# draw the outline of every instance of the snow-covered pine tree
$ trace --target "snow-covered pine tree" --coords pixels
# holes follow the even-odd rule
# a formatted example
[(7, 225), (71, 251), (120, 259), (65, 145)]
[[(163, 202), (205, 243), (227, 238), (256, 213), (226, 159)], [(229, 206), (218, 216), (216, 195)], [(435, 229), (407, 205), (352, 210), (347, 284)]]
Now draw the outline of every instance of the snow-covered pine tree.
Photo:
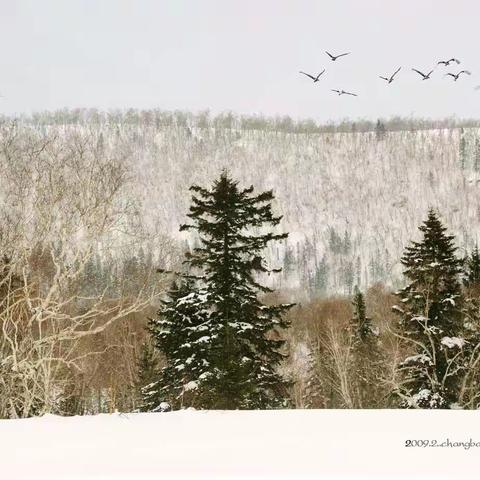
[(402, 380), (396, 392), (401, 399), (401, 406), (409, 408), (449, 408), (458, 404), (463, 367), (463, 348), (465, 341), (462, 335), (463, 327), (461, 308), (461, 289), (458, 277), (461, 270), (461, 261), (456, 256), (453, 236), (448, 235), (434, 210), (430, 208), (427, 219), (419, 228), (423, 235), (422, 241), (413, 243), (407, 248), (401, 261), (405, 268), (404, 274), (410, 283), (398, 293), (402, 305), (393, 307), (401, 318), (399, 323), (401, 336), (412, 353), (399, 364), (399, 376)]
[(475, 409), (480, 408), (480, 252), (477, 245), (465, 260), (464, 283), (464, 300), (463, 311), (466, 320), (464, 326), (465, 327), (464, 336), (466, 343), (464, 350), (464, 354), (466, 358), (466, 372), (464, 377), (461, 402), (464, 408)]
[(201, 395), (201, 382), (208, 374), (210, 366), (209, 360), (212, 335), (201, 291), (195, 289), (193, 280), (186, 276), (173, 283), (158, 313), (158, 318), (149, 319), (148, 328), (156, 347), (164, 356), (166, 360), (166, 366), (159, 372), (157, 380), (148, 384), (143, 390), (143, 396), (142, 409), (146, 411), (160, 411), (170, 408), (176, 409), (191, 406), (197, 406)]
[(193, 194), (189, 215), (193, 223), (181, 226), (181, 230), (197, 230), (202, 244), (188, 254), (186, 262), (192, 272), (197, 272), (197, 284), (202, 293), (200, 306), (195, 309), (209, 312), (206, 319), (208, 330), (202, 348), (207, 348), (210, 363), (201, 382), (204, 394), (202, 407), (226, 409), (251, 408), (273, 408), (286, 405), (287, 383), (275, 369), (285, 356), (281, 351), (284, 341), (278, 331), (289, 327), (284, 315), (292, 304), (266, 305), (258, 297), (273, 290), (258, 282), (257, 275), (280, 271), (266, 269), (261, 255), (266, 246), (273, 241), (285, 239), (288, 233), (275, 234), (264, 228), (279, 225), (281, 217), (273, 215), (271, 204), (274, 198), (272, 190), (255, 195), (253, 187), (242, 189), (224, 171), (210, 190), (196, 185), (190, 187)]

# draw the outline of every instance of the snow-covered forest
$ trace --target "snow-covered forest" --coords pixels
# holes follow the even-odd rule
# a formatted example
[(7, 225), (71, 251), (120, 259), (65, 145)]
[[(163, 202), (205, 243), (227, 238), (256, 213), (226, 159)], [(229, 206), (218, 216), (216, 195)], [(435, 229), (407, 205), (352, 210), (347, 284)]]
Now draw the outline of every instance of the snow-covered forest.
[(214, 117), (205, 112), (196, 115), (183, 112), (135, 111), (108, 114), (95, 111), (63, 111), (53, 114), (38, 114), (18, 122), (17, 135), (34, 137), (36, 142), (51, 141), (59, 148), (81, 142), (92, 156), (115, 158), (125, 170), (127, 188), (119, 196), (132, 207), (127, 218), (131, 226), (135, 225), (137, 247), (156, 255), (163, 242), (157, 238), (171, 239), (174, 245), (193, 244), (194, 240), (178, 233), (178, 226), (184, 221), (190, 198), (189, 184), (207, 185), (225, 167), (243, 185), (254, 185), (257, 190), (273, 189), (276, 197), (275, 209), (284, 217), (279, 230), (290, 232), (289, 239), (270, 253), (270, 258), (285, 267), (285, 273), (278, 286), (315, 296), (319, 293), (352, 293), (354, 285), (366, 287), (376, 282), (398, 285), (401, 275), (399, 259), (412, 234), (430, 207), (437, 207), (457, 240), (459, 248), (470, 249), (477, 243), (479, 215), (478, 209), (480, 170), (480, 128), (474, 122), (436, 121), (394, 119), (377, 124), (370, 122), (344, 122), (338, 125), (318, 125), (311, 121), (295, 122), (289, 118), (240, 117), (229, 113)]
[[(287, 315), (292, 327), (283, 332), (287, 356), (278, 369), (291, 382), (289, 403), (295, 407), (389, 407), (388, 392), (398, 387), (396, 366), (408, 353), (392, 326), (396, 321), (393, 292), (407, 284), (400, 259), (411, 240), (419, 240), (418, 226), (425, 220), (430, 207), (438, 211), (449, 233), (454, 234), (459, 257), (467, 257), (477, 243), (479, 230), (480, 129), (475, 122), (396, 119), (374, 122), (344, 122), (338, 125), (318, 125), (311, 121), (296, 122), (289, 118), (242, 117), (230, 113), (217, 116), (181, 112), (137, 111), (106, 113), (95, 111), (64, 111), (14, 119), (3, 118), (0, 127), (0, 163), (3, 174), (0, 180), (2, 229), (0, 239), (3, 257), (0, 357), (1, 380), (0, 417), (18, 417), (49, 413), (69, 414), (135, 410), (141, 407), (139, 364), (151, 362), (162, 366), (166, 359), (151, 349), (145, 328), (147, 317), (154, 316), (172, 280), (156, 270), (180, 270), (184, 254), (201, 244), (198, 233), (180, 232), (190, 205), (192, 183), (207, 187), (225, 170), (245, 188), (252, 184), (257, 192), (274, 190), (273, 211), (283, 218), (272, 230), (278, 235), (288, 231), (289, 237), (269, 245), (265, 260), (273, 268), (284, 268), (280, 274), (259, 273), (260, 280), (275, 291), (264, 295), (266, 302), (296, 302)], [(368, 330), (381, 338), (379, 350), (368, 348), (368, 362), (362, 363), (367, 351), (355, 349), (347, 332), (351, 318), (360, 314), (372, 320)], [(372, 387), (380, 364), (384, 381)], [(465, 394), (471, 408), (476, 407), (476, 395)], [(354, 364), (368, 366), (363, 372), (351, 369)], [(450, 335), (450, 349), (460, 345)]]

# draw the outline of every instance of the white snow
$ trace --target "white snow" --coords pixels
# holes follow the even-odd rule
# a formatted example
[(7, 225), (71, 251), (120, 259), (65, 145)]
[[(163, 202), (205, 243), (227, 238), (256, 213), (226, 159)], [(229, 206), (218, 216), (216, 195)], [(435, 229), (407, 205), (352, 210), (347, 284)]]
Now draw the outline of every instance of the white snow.
[(197, 382), (193, 381), (189, 381), (184, 387), (184, 391), (188, 391), (195, 390), (199, 387), (198, 386)]
[(466, 340), (460, 337), (443, 337), (441, 340), (441, 344), (447, 347), (448, 348), (453, 348), (457, 347), (458, 348), (462, 348), (466, 342)]
[(66, 418), (48, 415), (40, 418), (0, 421), (0, 452), (1, 478), (7, 480), (113, 480), (194, 479), (333, 479), (377, 480), (398, 479), (447, 480), (478, 479), (480, 447), (405, 448), (405, 440), (434, 439), (441, 443), (448, 438), (451, 442), (480, 442), (480, 416), (474, 411), (362, 410), (296, 410), (274, 411), (201, 411), (185, 410), (177, 412), (141, 414), (117, 414)]
[(428, 365), (432, 365), (432, 363), (431, 359), (428, 355), (424, 354), (419, 354), (411, 356), (410, 356), (405, 359), (402, 363), (406, 365), (411, 364), (415, 364), (419, 363)]

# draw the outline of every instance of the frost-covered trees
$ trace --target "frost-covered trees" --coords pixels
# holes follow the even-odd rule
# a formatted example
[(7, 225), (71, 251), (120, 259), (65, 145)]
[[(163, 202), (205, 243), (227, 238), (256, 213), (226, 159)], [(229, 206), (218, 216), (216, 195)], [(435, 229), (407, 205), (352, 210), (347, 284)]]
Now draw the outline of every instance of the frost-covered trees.
[[(193, 405), (203, 408), (235, 409), (240, 408), (272, 408), (284, 405), (287, 385), (276, 369), (285, 355), (281, 350), (284, 343), (280, 331), (289, 325), (283, 316), (291, 304), (265, 305), (259, 298), (259, 294), (272, 291), (258, 282), (259, 275), (266, 275), (280, 270), (269, 270), (264, 263), (262, 252), (270, 242), (286, 238), (287, 234), (270, 232), (266, 227), (279, 225), (281, 217), (273, 216), (271, 203), (274, 198), (271, 191), (254, 195), (253, 187), (242, 189), (224, 172), (210, 190), (192, 185), (193, 196), (189, 214), (192, 222), (180, 229), (196, 231), (201, 244), (186, 256), (189, 274), (183, 276), (190, 282), (187, 289), (170, 292), (170, 299), (160, 311), (160, 319), (152, 325), (152, 331), (168, 362), (155, 392), (150, 392), (158, 401), (172, 401), (174, 406)], [(189, 392), (186, 400), (184, 393)]]
[(411, 349), (411, 354), (400, 363), (399, 367), (402, 380), (397, 392), (401, 399), (401, 406), (415, 408), (448, 408), (458, 404), (461, 387), (461, 379), (464, 372), (463, 351), (465, 340), (462, 335), (463, 323), (460, 305), (461, 301), (461, 287), (458, 278), (461, 268), (461, 261), (456, 257), (453, 236), (447, 234), (435, 211), (431, 209), (426, 220), (419, 228), (423, 235), (421, 242), (413, 242), (406, 250), (402, 260), (405, 269), (404, 273), (409, 281), (408, 285), (398, 293), (402, 305), (394, 307), (400, 316), (400, 336)]

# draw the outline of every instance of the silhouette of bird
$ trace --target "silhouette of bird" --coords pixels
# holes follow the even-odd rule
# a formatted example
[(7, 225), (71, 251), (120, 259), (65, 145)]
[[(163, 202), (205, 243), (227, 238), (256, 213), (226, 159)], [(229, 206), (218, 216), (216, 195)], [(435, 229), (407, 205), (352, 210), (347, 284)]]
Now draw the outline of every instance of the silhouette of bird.
[(333, 55), (331, 54), (327, 51), (324, 52), (329, 56), (332, 61), (336, 61), (339, 58), (350, 54), (352, 52), (349, 52), (337, 55)]
[(444, 66), (448, 66), (451, 64), (449, 63), (455, 62), (456, 64), (460, 64), (460, 62), (459, 60), (455, 58), (451, 58), (451, 59), (444, 61), (440, 61), (436, 64), (438, 65), (443, 64)]
[(456, 74), (450, 73), (448, 73), (444, 76), (449, 76), (453, 77), (454, 81), (457, 81), (461, 74), (464, 74), (471, 75), (471, 72), (466, 70), (462, 70)]
[(392, 83), (396, 74), (401, 70), (401, 67), (399, 67), (389, 78), (381, 76), (378, 77), (382, 79), (383, 79), (388, 82), (388, 84)]
[(306, 76), (312, 79), (314, 83), (318, 82), (320, 77), (326, 70), (324, 69), (323, 71), (319, 73), (316, 77), (307, 73), (306, 73), (302, 71), (298, 72)]
[(331, 89), (333, 90), (331, 91), (338, 93), (338, 95), (345, 95), (358, 96), (357, 94), (349, 92), (342, 90)]
[(430, 77), (433, 72), (433, 70), (431, 71), (427, 74), (425, 74), (420, 71), (416, 69), (412, 68), (413, 72), (414, 71), (423, 77), (422, 80), (426, 80), (430, 78)]

